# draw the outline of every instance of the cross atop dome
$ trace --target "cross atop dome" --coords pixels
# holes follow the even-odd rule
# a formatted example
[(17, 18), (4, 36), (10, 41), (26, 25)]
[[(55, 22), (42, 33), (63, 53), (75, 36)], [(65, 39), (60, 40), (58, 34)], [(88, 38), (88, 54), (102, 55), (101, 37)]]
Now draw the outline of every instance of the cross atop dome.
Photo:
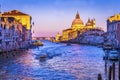
[(91, 22), (90, 18), (88, 18), (88, 22)]
[(82, 25), (82, 27), (84, 23), (83, 22), (80, 18), (78, 10), (77, 12), (75, 18), (72, 23), (72, 27), (74, 25)]
[(79, 12), (77, 10), (76, 19), (80, 19)]

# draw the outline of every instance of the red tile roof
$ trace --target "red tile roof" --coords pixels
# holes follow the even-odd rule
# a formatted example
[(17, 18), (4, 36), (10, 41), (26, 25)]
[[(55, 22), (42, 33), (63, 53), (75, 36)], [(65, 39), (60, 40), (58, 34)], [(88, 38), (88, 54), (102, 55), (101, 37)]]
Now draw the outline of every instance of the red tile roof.
[(26, 14), (17, 10), (11, 10), (13, 11), (5, 12), (1, 15), (29, 15), (27, 14)]

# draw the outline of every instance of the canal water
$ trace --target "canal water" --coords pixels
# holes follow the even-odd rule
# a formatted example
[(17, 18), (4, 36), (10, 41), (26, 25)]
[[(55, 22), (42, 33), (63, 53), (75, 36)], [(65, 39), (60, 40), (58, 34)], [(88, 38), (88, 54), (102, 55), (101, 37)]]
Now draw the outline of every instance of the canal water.
[[(58, 44), (47, 41), (43, 41), (44, 45), (45, 46), (40, 46), (40, 47), (27, 50), (19, 52), (14, 52), (15, 56), (11, 55), (11, 53), (9, 53), (9, 58), (6, 58), (5, 54), (4, 56), (0, 55), (0, 80), (97, 80), (97, 77), (98, 73), (101, 73), (103, 78), (104, 76), (105, 78), (105, 62), (103, 59), (104, 51), (100, 48), (94, 46), (80, 45), (76, 44), (72, 44), (69, 46), (65, 45), (67, 44), (58, 43)], [(39, 57), (43, 55), (46, 55), (47, 57), (45, 59), (41, 61)]]

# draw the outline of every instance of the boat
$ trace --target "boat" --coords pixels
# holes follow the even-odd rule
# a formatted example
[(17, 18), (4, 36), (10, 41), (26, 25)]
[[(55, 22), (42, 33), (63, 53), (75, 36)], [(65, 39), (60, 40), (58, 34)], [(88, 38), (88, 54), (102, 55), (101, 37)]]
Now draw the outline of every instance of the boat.
[(111, 50), (112, 48), (112, 44), (108, 43), (104, 43), (103, 48), (103, 50)]
[(33, 42), (33, 45), (36, 46), (43, 46), (43, 43), (42, 42), (37, 40), (38, 41)]
[(119, 56), (118, 51), (114, 50), (112, 50), (109, 52), (108, 59), (111, 60), (118, 60), (119, 58)]
[(41, 61), (45, 61), (47, 57), (47, 55), (46, 54), (42, 54), (42, 56), (41, 54), (39, 58), (40, 60)]

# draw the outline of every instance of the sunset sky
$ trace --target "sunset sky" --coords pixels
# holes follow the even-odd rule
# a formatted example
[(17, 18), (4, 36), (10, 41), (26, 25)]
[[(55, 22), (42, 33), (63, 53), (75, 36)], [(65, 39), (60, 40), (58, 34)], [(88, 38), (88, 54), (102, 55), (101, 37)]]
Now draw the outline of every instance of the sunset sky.
[(119, 14), (120, 12), (120, 0), (0, 0), (1, 8), (2, 12), (7, 11), (14, 10), (12, 9), (20, 10), (20, 11), (28, 14), (32, 16), (32, 23), (34, 20), (35, 26), (33, 28), (34, 32), (33, 36), (40, 36), (40, 37), (44, 36), (48, 37), (49, 36), (51, 37), (56, 35), (59, 31), (61, 33), (63, 29), (70, 28), (73, 20), (75, 17), (77, 11), (79, 11), (80, 16), (84, 23), (84, 24), (86, 23), (88, 18), (95, 18), (97, 23), (98, 28), (99, 27), (102, 27), (105, 31), (106, 29), (106, 19), (110, 16), (114, 15), (115, 14)]

